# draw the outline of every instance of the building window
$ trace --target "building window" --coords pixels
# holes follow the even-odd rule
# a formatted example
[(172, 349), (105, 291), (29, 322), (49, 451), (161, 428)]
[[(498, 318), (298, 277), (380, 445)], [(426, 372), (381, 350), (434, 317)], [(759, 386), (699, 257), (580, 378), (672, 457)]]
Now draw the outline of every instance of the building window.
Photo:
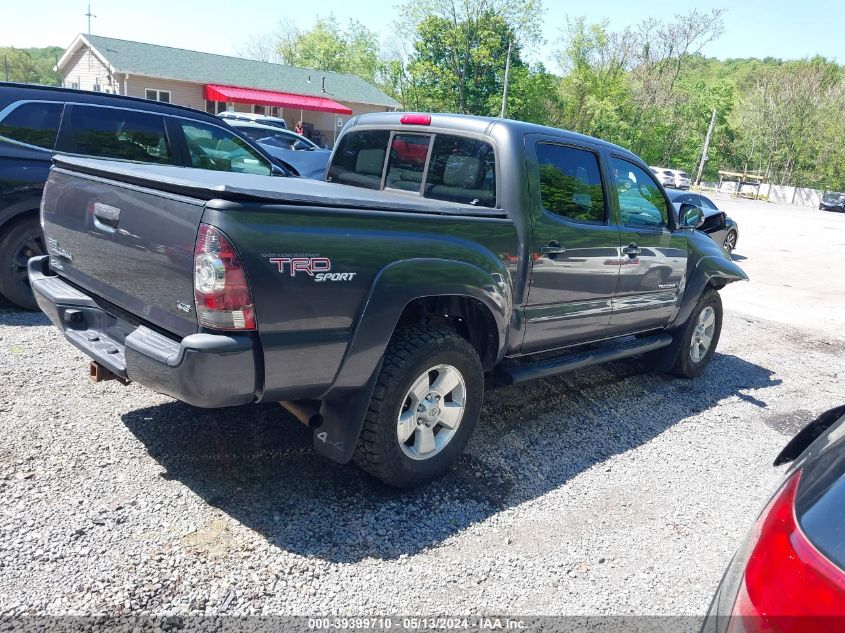
[(206, 100), (206, 112), (213, 114), (218, 114), (227, 110), (227, 106), (226, 102), (218, 101)]
[(171, 103), (171, 95), (170, 91), (157, 90), (153, 89), (146, 89), (145, 93), (146, 99), (156, 101), (167, 103)]
[(65, 83), (65, 87), (67, 88), (74, 89), (79, 89), (79, 82), (77, 81), (66, 81)]
[(253, 113), (259, 115), (265, 115), (265, 107), (264, 105), (260, 105), (254, 104), (253, 107)]

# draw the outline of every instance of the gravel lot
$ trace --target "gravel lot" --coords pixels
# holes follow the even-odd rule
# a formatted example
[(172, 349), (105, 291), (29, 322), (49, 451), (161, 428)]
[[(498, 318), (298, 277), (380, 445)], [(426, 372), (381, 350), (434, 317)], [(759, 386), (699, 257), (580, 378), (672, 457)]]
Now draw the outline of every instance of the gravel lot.
[(383, 487), (351, 467), (337, 466), (311, 454), (309, 432), (275, 405), (204, 412), (133, 385), (90, 384), (84, 359), (40, 315), (0, 309), (0, 350), (3, 376), (0, 398), (0, 616), (30, 614), (456, 614), (461, 613), (556, 614), (702, 614), (735, 547), (781, 474), (770, 462), (791, 435), (815, 415), (842, 402), (845, 383), (844, 309), (845, 216), (760, 203), (721, 201), (741, 227), (738, 257), (754, 279), (725, 291), (726, 316), (719, 353), (702, 379), (688, 382), (651, 374), (636, 362), (622, 362), (520, 388), (490, 389), (476, 434), (462, 462), (441, 481), (421, 490), (402, 493)]

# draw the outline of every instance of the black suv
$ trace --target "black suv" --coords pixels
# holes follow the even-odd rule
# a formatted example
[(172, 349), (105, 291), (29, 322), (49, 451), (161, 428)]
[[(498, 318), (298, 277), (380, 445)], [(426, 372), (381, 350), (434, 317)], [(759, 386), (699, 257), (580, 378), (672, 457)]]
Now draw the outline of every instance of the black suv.
[(288, 175), (287, 171), (265, 152), (216, 116), (181, 106), (118, 95), (51, 87), (0, 82), (0, 292), (13, 303), (28, 309), (37, 309), (27, 278), (27, 259), (45, 252), (38, 216), (38, 211), (53, 152), (130, 161), (269, 175)]

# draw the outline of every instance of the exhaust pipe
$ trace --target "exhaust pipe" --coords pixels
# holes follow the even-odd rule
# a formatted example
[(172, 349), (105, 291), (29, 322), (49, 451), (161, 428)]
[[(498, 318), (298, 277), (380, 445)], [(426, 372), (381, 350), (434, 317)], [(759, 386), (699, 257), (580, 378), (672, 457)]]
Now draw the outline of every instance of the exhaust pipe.
[(280, 405), (306, 426), (312, 429), (318, 428), (323, 422), (323, 417), (319, 411), (319, 403), (315, 401), (303, 400), (295, 401), (280, 401)]
[(126, 386), (129, 381), (113, 373), (112, 371), (95, 361), (91, 361), (89, 365), (89, 377), (92, 382), (97, 383), (105, 381), (115, 380)]

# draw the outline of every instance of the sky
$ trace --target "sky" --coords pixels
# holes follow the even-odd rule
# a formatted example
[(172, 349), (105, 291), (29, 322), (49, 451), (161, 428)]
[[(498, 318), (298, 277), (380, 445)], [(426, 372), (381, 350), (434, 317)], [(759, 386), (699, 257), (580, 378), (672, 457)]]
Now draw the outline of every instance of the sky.
[[(608, 19), (612, 29), (633, 26), (646, 17), (665, 19), (694, 8), (704, 9), (726, 7), (725, 34), (702, 50), (704, 54), (722, 59), (733, 57), (779, 57), (784, 59), (801, 58), (818, 54), (845, 63), (845, 0), (715, 0), (710, 4), (697, 0), (671, 0), (664, 2), (637, 0), (598, 0), (587, 2), (545, 0), (544, 32), (545, 44), (524, 56), (531, 62), (541, 61), (555, 71), (554, 53), (567, 17), (585, 16), (590, 23)], [(387, 38), (391, 32), (390, 25), (399, 14), (398, 0), (321, 0), (315, 3), (268, 0), (141, 0), (111, 0), (91, 3), (93, 34), (229, 55), (237, 54), (249, 36), (270, 32), (281, 19), (291, 20), (301, 28), (309, 28), (316, 16), (314, 6), (322, 17), (332, 13), (343, 23), (353, 18)], [(56, 45), (67, 47), (78, 33), (87, 31), (88, 3), (74, 0), (0, 0), (0, 44), (21, 47)]]

